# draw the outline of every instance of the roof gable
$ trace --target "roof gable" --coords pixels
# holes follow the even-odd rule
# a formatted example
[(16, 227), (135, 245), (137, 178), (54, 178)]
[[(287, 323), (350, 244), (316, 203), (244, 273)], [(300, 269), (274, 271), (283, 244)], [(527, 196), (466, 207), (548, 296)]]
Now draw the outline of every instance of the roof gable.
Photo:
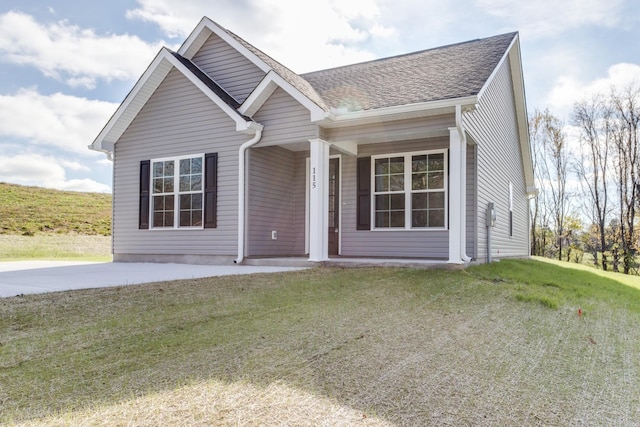
[(275, 89), (274, 85), (281, 87), (310, 110), (313, 120), (319, 120), (320, 116), (325, 116), (319, 112), (327, 112), (331, 109), (325, 101), (306, 80), (237, 35), (208, 18), (205, 16), (177, 52), (188, 59), (193, 58), (207, 41), (211, 34), (215, 34), (243, 55), (259, 68), (267, 74), (244, 102), (244, 107), (240, 110), (255, 112)]
[(228, 94), (192, 63), (180, 55), (165, 48), (162, 48), (145, 72), (93, 142), (88, 148), (109, 153), (112, 152), (115, 144), (171, 70), (175, 68), (195, 85), (236, 123), (236, 130), (243, 132), (253, 132), (259, 125), (237, 111), (239, 103)]

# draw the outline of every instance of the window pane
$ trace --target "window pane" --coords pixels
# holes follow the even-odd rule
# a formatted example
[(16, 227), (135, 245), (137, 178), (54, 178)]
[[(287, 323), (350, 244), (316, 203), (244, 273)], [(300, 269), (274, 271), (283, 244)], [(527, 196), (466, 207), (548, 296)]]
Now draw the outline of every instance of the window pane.
[(165, 213), (164, 226), (167, 227), (173, 227), (174, 223), (174, 214), (172, 210), (171, 212), (167, 212)]
[(429, 155), (428, 162), (428, 170), (431, 171), (444, 171), (444, 154), (440, 153), (441, 154), (433, 154)]
[(191, 200), (191, 195), (181, 195), (180, 198), (180, 205), (179, 209), (182, 211), (186, 210), (190, 210), (192, 205)]
[(180, 226), (190, 226), (191, 224), (191, 211), (181, 211), (180, 214)]
[(428, 205), (429, 209), (444, 209), (445, 203), (445, 201), (444, 192), (435, 192), (431, 193), (427, 193), (429, 194), (428, 199)]
[(388, 174), (389, 172), (389, 159), (385, 158), (386, 159), (376, 159), (375, 162), (375, 174), (377, 175), (381, 175)]
[(193, 209), (201, 210), (202, 208), (202, 195), (200, 194), (193, 194), (191, 198), (192, 208)]
[(201, 175), (192, 175), (191, 180), (191, 191), (201, 191), (202, 189), (202, 179)]
[(190, 181), (190, 176), (186, 175), (188, 176), (181, 176), (179, 179), (179, 191), (181, 192), (190, 191), (190, 186), (191, 188)]
[(428, 188), (431, 189), (440, 189), (444, 188), (444, 173), (442, 172), (437, 172), (435, 173), (429, 173), (428, 176)]
[(155, 211), (164, 210), (164, 197), (160, 196), (156, 196), (154, 197), (153, 198), (153, 203), (154, 207), (153, 210)]
[(429, 216), (428, 225), (430, 227), (443, 227), (444, 225), (444, 210), (431, 210), (427, 212), (429, 212)]
[(162, 193), (163, 191), (163, 179), (161, 178), (154, 178), (153, 181), (153, 193)]
[(155, 212), (153, 216), (153, 227), (163, 227), (164, 225), (164, 213), (162, 212)]
[(202, 158), (194, 158), (192, 159), (191, 160), (191, 173), (194, 174), (201, 174), (202, 172)]
[(402, 210), (404, 213), (405, 205), (405, 195), (403, 194), (393, 194), (389, 196), (391, 201), (390, 206), (391, 211), (392, 210)]
[(404, 175), (391, 175), (390, 178), (390, 191), (404, 191)]
[(426, 172), (427, 170), (427, 157), (426, 155), (423, 155), (419, 156), (413, 156), (412, 159), (412, 172)]
[(382, 210), (388, 210), (389, 208), (389, 195), (384, 194), (386, 195), (376, 195), (375, 200), (375, 209), (379, 211)]
[(192, 226), (202, 226), (202, 210), (194, 210), (192, 213)]
[(427, 193), (415, 193), (413, 194), (412, 195), (412, 210), (426, 209), (428, 208), (427, 201), (429, 195), (431, 194)]
[(163, 163), (161, 162), (155, 162), (157, 163), (153, 163), (153, 177), (161, 177), (163, 174)]
[(174, 181), (173, 177), (169, 178), (166, 178), (162, 181), (164, 181), (164, 187), (163, 192), (168, 193), (174, 192)]
[(377, 176), (375, 180), (375, 191), (378, 192), (382, 192), (389, 191), (389, 176)]
[(389, 213), (387, 212), (376, 212), (375, 217), (375, 226), (378, 228), (382, 228), (389, 227)]
[(165, 210), (169, 211), (173, 211), (174, 209), (174, 196), (172, 195), (166, 195), (168, 196), (164, 196), (165, 200)]
[(184, 160), (180, 160), (180, 175), (187, 175), (191, 173), (191, 163), (190, 159), (182, 159)]
[(427, 189), (427, 174), (425, 173), (414, 173), (412, 176), (412, 190), (423, 190)]
[(427, 227), (427, 211), (425, 210), (414, 210), (416, 211), (412, 211), (412, 227), (417, 228)]
[(170, 177), (174, 176), (174, 162), (172, 161), (166, 161), (168, 162), (164, 162), (164, 176), (166, 177)]
[(395, 174), (404, 173), (404, 157), (397, 157), (389, 159), (389, 171), (391, 174)]
[(402, 211), (391, 211), (390, 216), (390, 227), (398, 227), (403, 228), (405, 219), (404, 210)]

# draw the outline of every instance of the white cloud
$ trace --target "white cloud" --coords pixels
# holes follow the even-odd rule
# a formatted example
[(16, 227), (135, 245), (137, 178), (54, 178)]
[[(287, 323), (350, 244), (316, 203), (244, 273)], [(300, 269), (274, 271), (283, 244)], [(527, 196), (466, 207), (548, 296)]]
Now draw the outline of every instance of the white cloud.
[(628, 63), (619, 63), (609, 67), (606, 76), (586, 83), (582, 82), (571, 76), (565, 75), (558, 78), (550, 91), (546, 101), (552, 111), (557, 115), (568, 117), (575, 103), (584, 99), (588, 99), (597, 94), (610, 95), (612, 88), (623, 89), (631, 84), (640, 84), (640, 65)]
[(94, 139), (116, 109), (118, 104), (101, 101), (91, 100), (58, 93), (47, 96), (40, 94), (33, 89), (22, 89), (15, 95), (0, 95), (0, 136), (24, 139), (31, 143), (58, 147), (71, 152), (81, 153), (87, 155), (91, 153), (87, 147)]
[(623, 11), (625, 4), (625, 0), (610, 0), (606, 1), (598, 0), (540, 0), (532, 1), (510, 0), (474, 0), (476, 4), (485, 14), (499, 18), (519, 29), (529, 38), (546, 37), (551, 37), (570, 29), (586, 25), (614, 28), (622, 24), (626, 18)]
[(0, 156), (0, 182), (16, 183), (17, 184), (74, 191), (101, 192), (110, 193), (112, 189), (108, 186), (90, 179), (67, 179), (66, 175), (65, 166), (74, 169), (73, 162), (58, 159), (37, 154), (19, 154), (11, 157), (4, 156)]
[(139, 77), (164, 43), (149, 44), (136, 36), (126, 35), (97, 35), (93, 30), (80, 28), (65, 21), (44, 25), (35, 21), (32, 16), (18, 12), (8, 12), (0, 16), (0, 61), (36, 67), (45, 75), (65, 82), (72, 86), (93, 88), (99, 79), (109, 82), (114, 79), (123, 80), (133, 80)]
[(346, 2), (334, 0), (314, 0), (295, 2), (283, 2), (279, 0), (263, 0), (259, 2), (226, 0), (213, 3), (208, 0), (185, 0), (178, 3), (171, 0), (138, 0), (139, 8), (127, 11), (127, 18), (156, 23), (170, 36), (185, 37), (205, 15), (239, 35), (295, 71), (302, 72), (373, 59), (374, 54), (356, 45), (373, 38), (386, 38), (395, 35), (395, 28), (384, 25), (381, 21), (382, 15), (378, 6), (379, 0), (361, 0)]

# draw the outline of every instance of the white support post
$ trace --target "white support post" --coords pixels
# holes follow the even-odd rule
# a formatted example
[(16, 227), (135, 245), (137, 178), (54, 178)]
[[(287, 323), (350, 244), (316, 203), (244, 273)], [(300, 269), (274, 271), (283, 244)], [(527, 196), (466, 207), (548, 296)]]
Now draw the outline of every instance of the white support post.
[(310, 141), (310, 154), (309, 187), (310, 198), (309, 251), (309, 260), (317, 262), (328, 260), (328, 183), (329, 161), (329, 145), (326, 141), (319, 139), (314, 139)]
[(464, 206), (463, 199), (463, 175), (465, 170), (462, 166), (462, 142), (457, 127), (449, 128), (450, 136), (450, 145), (449, 162), (450, 166), (449, 177), (449, 258), (448, 263), (455, 264), (463, 264), (462, 253), (464, 238), (462, 234), (463, 228), (464, 213), (462, 210)]

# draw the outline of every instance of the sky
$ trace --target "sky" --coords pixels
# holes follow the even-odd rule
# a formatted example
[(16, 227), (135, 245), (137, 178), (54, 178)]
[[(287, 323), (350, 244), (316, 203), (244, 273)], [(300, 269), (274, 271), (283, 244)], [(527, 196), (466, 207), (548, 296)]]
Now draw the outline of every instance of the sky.
[(78, 191), (111, 192), (113, 164), (102, 154), (87, 149), (163, 45), (176, 51), (204, 15), (213, 19), (296, 72), (301, 73), (431, 48), (519, 30), (528, 113), (547, 108), (569, 126), (573, 104), (595, 93), (608, 93), (612, 88), (640, 82), (640, 3), (636, 0), (432, 0), (208, 0), (3, 0), (0, 4), (0, 182)]

